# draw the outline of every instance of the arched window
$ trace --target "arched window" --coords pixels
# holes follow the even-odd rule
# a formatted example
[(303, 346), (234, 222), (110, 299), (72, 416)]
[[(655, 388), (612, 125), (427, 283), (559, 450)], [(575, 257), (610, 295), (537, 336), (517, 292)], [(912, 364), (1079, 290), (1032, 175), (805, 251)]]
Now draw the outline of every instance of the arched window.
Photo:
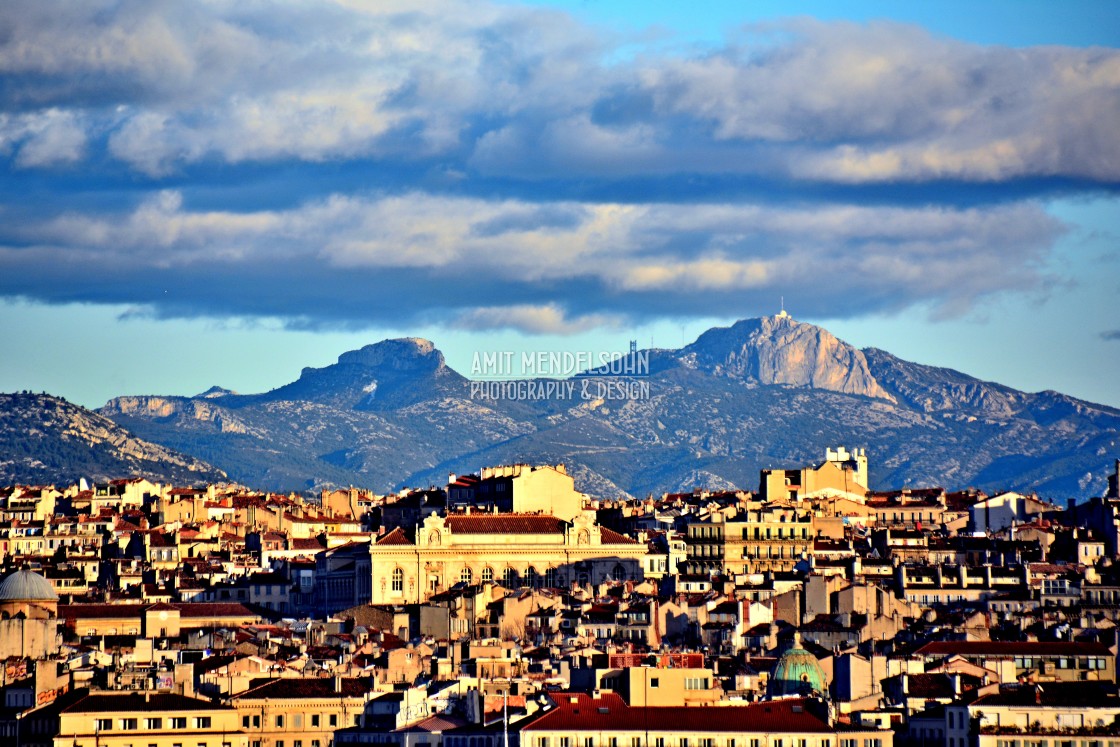
[(626, 578), (626, 573), (624, 567), (620, 563), (616, 563), (612, 571), (612, 579), (615, 581), (622, 581)]
[(392, 590), (395, 592), (402, 592), (403, 588), (404, 574), (402, 569), (396, 567), (392, 574)]
[(545, 587), (550, 588), (555, 588), (557, 585), (557, 581), (555, 568), (550, 567), (545, 571), (544, 582)]
[(460, 582), (464, 584), (469, 585), (473, 582), (473, 573), (470, 567), (465, 567), (461, 570), (460, 577)]
[(486, 583), (494, 581), (494, 572), (492, 568), (488, 567), (484, 567), (481, 576), (481, 580)]
[(525, 585), (531, 587), (536, 587), (538, 584), (538, 575), (536, 569), (530, 565), (525, 572)]
[(509, 588), (515, 588), (519, 586), (519, 577), (517, 571), (511, 567), (506, 567), (503, 573), (503, 585)]

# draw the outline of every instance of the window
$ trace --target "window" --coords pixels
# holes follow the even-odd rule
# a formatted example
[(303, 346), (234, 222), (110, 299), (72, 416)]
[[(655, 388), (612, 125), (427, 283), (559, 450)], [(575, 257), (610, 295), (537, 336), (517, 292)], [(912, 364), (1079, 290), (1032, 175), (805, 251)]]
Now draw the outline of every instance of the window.
[(303, 727), (303, 719), (302, 714), (293, 714), (293, 726), (298, 729)]
[(313, 714), (311, 717), (311, 726), (316, 728), (320, 726), (320, 716), (317, 714)]
[[(173, 717), (169, 719), (171, 729), (187, 729), (187, 721), (186, 717)], [(259, 726), (259, 723), (255, 723), (254, 726)], [(255, 717), (254, 721), (256, 721)]]
[(548, 737), (544, 736), (539, 736), (536, 740), (536, 747), (549, 747), (549, 741)]
[(484, 583), (488, 583), (493, 581), (494, 577), (494, 572), (492, 568), (488, 567), (484, 567), (483, 571), (482, 569), (481, 579)]
[(277, 740), (275, 743), (275, 747), (284, 747), (284, 741), (282, 740)]
[(404, 575), (403, 570), (399, 568), (395, 568), (392, 574), (392, 591), (397, 592), (403, 592), (403, 587)]
[(96, 731), (107, 731), (112, 730), (112, 719), (102, 719), (98, 718), (100, 719), (96, 719), (95, 728)]
[(707, 678), (695, 677), (685, 678), (685, 686), (686, 690), (705, 690), (709, 689), (709, 681)]
[(655, 747), (665, 747), (665, 741), (664, 737), (657, 737), (655, 740)]
[(135, 718), (120, 718), (120, 724), (119, 728), (122, 730), (136, 730), (138, 727), (138, 720)]
[(248, 729), (246, 728), (250, 728), (250, 716), (247, 715), (242, 718), (242, 727)]
[(585, 747), (594, 747), (594, 737), (586, 737), (585, 740)]
[(275, 715), (275, 726), (278, 728), (284, 728), (284, 715)]
[(460, 577), (460, 582), (466, 585), (470, 585), (473, 581), (473, 573), (470, 567), (465, 567), (461, 570)]
[(714, 747), (714, 739), (710, 738), (700, 738), (699, 741), (699, 747)]
[(634, 736), (631, 740), (631, 747), (641, 747), (641, 737)]
[(650, 688), (655, 689), (659, 688), (659, 677), (651, 677), (650, 680)]
[(195, 729), (210, 729), (212, 721), (211, 722), (211, 717), (207, 716), (202, 717), (195, 717), (193, 723)]
[(626, 572), (624, 568), (620, 563), (616, 563), (612, 571), (612, 580), (619, 582), (625, 580), (626, 576)]
[(508, 588), (519, 586), (519, 577), (517, 571), (511, 567), (504, 568), (503, 577), (503, 584)]
[(689, 739), (686, 737), (682, 737), (679, 741), (679, 747), (689, 747)]
[(333, 714), (330, 714), (328, 720), (329, 726), (333, 727), (337, 727), (337, 715)]
[(144, 727), (147, 730), (159, 730), (163, 728), (163, 722), (162, 718), (145, 718)]
[(544, 577), (544, 585), (549, 588), (553, 588), (557, 586), (557, 581), (555, 568), (551, 568), (546, 569)]
[(559, 747), (570, 747), (570, 738), (566, 736), (559, 737)]
[(525, 579), (525, 585), (531, 587), (536, 587), (538, 584), (538, 575), (536, 569), (531, 566), (526, 570)]
[(303, 745), (302, 740), (294, 740), (294, 747), (303, 747)]

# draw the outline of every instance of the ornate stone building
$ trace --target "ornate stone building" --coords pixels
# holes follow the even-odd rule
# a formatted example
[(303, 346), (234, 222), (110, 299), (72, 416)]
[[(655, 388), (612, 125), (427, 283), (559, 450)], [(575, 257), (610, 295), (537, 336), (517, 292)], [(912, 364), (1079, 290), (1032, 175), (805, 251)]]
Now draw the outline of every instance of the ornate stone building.
[(470, 512), (428, 516), (417, 529), (415, 542), (400, 527), (384, 535), (370, 547), (373, 604), (401, 604), (421, 602), (457, 584), (497, 583), (509, 588), (532, 587), (569, 587), (573, 584), (596, 584), (611, 580), (641, 580), (648, 546), (597, 524), (589, 516), (579, 515), (568, 521), (544, 514)]

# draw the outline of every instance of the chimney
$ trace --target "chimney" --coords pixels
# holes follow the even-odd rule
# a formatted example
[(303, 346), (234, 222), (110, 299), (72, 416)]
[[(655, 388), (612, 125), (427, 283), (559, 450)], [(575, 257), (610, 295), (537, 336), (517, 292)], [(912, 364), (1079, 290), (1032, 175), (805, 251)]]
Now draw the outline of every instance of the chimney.
[(334, 692), (340, 694), (342, 691), (342, 675), (335, 675), (333, 679), (333, 688)]

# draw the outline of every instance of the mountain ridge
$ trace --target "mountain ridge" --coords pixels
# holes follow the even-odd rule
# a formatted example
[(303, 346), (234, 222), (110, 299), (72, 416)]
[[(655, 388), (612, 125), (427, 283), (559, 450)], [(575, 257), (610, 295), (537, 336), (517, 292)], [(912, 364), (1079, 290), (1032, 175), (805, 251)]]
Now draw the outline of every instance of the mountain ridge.
[(1103, 487), (1103, 480), (1120, 436), (1120, 410), (1055, 393), (1026, 393), (949, 369), (906, 361), (874, 347), (859, 350), (820, 327), (781, 314), (711, 329), (683, 348), (649, 350), (648, 399), (622, 401), (567, 399), (557, 395), (528, 401), (472, 399), (470, 381), (450, 367), (435, 344), (421, 338), (386, 340), (343, 353), (329, 367), (304, 369), (298, 380), (262, 394), (200, 397), (117, 397), (98, 410), (146, 439), (213, 460), (241, 481), (279, 490), (359, 483), (376, 489), (440, 482), (447, 474), (510, 461), (566, 462), (582, 487), (608, 497), (681, 489), (703, 480), (755, 487), (759, 468), (796, 466), (819, 459), (825, 447), (846, 444), (869, 449), (873, 486), (885, 488), (928, 485), (1036, 490), (1064, 499)]
[(187, 483), (223, 481), (228, 477), (225, 473), (200, 460), (136, 438), (110, 419), (54, 395), (25, 393), (0, 394), (0, 484), (76, 482), (80, 477), (95, 480), (133, 476), (142, 476), (164, 482)]

